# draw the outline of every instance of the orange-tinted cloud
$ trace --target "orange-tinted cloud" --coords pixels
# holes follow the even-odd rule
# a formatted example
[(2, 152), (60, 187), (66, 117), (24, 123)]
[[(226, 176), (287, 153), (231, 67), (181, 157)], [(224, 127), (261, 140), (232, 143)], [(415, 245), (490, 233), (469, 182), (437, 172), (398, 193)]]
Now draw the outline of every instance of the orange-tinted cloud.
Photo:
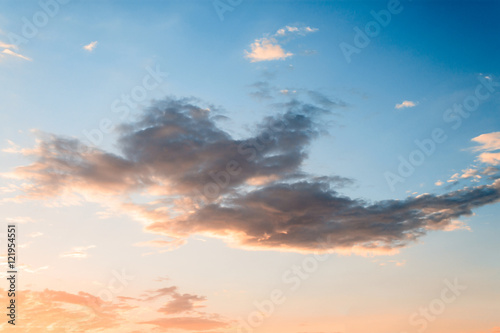
[[(198, 303), (207, 300), (202, 296), (179, 293), (177, 287), (170, 287), (157, 290), (147, 294), (153, 294), (157, 297), (133, 297), (117, 296), (113, 302), (104, 301), (100, 298), (91, 294), (84, 292), (73, 293), (46, 289), (42, 291), (24, 290), (16, 294), (17, 308), (16, 328), (27, 333), (52, 332), (60, 333), (79, 332), (103, 332), (107, 333), (118, 332), (129, 332), (135, 330), (142, 332), (157, 332), (157, 328), (166, 331), (172, 329), (181, 329), (189, 331), (211, 330), (217, 328), (222, 328), (228, 326), (228, 321), (217, 314), (208, 314), (197, 311)], [(9, 303), (6, 290), (0, 290), (0, 300), (4, 305)], [(10, 332), (11, 326), (5, 324), (0, 326), (0, 332)], [(142, 307), (140, 316), (135, 315), (139, 307)], [(158, 305), (158, 300), (163, 303)]]
[[(119, 326), (121, 322), (120, 313), (122, 309), (119, 304), (112, 304), (104, 302), (99, 298), (83, 292), (75, 294), (60, 291), (47, 290), (42, 291), (35, 291), (25, 290), (16, 294), (17, 306), (19, 310), (17, 311), (16, 328), (28, 333), (35, 333), (51, 331), (60, 333), (67, 332), (96, 332)], [(3, 304), (7, 304), (8, 300), (6, 296), (8, 293), (2, 290), (0, 298)], [(10, 325), (4, 325), (0, 331), (10, 332)]]
[(474, 148), (475, 151), (479, 151), (481, 152), (478, 158), (481, 162), (493, 165), (500, 165), (500, 132), (493, 132), (491, 133), (483, 134), (472, 139), (472, 140), (480, 145)]

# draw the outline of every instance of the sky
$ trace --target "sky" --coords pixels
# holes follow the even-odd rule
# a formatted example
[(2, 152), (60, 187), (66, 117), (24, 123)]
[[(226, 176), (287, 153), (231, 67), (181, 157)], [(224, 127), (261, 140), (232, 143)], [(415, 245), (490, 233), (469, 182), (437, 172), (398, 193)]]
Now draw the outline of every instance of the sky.
[[(15, 326), (4, 313), (0, 331), (39, 332), (368, 333), (499, 333), (500, 266), (497, 217), (500, 213), (500, 76), (499, 3), (494, 1), (259, 1), (237, 0), (177, 1), (86, 1), (70, 0), (12, 1), (0, 1), (0, 244), (2, 251), (0, 266), (0, 302), (4, 309), (15, 299)], [(16, 294), (9, 297), (7, 254), (8, 225), (16, 225)]]

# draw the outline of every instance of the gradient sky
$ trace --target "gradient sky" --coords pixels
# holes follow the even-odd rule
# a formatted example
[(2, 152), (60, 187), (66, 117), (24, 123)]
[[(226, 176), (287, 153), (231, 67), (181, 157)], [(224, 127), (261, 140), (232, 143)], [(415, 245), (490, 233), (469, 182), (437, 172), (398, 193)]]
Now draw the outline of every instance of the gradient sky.
[[(500, 74), (499, 3), (494, 1), (129, 1), (4, 1), (0, 2), (0, 222), (0, 246), (6, 245), (6, 224), (17, 223), (19, 252), (19, 315), (16, 329), (21, 332), (103, 332), (414, 333), (500, 333), (500, 254), (498, 217), (500, 213)], [(6, 289), (6, 259), (3, 255), (0, 276)], [(0, 332), (14, 330), (3, 318)], [(8, 304), (7, 293), (1, 290), (1, 304)]]

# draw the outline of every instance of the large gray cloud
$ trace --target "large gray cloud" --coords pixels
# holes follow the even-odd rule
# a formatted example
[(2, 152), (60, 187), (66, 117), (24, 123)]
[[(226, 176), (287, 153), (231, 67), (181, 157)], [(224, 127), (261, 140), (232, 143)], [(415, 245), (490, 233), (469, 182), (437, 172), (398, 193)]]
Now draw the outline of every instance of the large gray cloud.
[[(430, 230), (446, 230), (452, 228), (455, 219), (472, 213), (472, 209), (498, 201), (500, 182), (451, 192), (443, 195), (423, 195), (406, 199), (371, 202), (350, 198), (339, 194), (338, 188), (350, 184), (352, 180), (336, 175), (322, 176), (309, 175), (301, 169), (311, 143), (324, 129), (322, 118), (343, 105), (317, 93), (308, 91), (313, 101), (309, 103), (293, 98), (276, 106), (282, 111), (263, 119), (256, 128), (255, 134), (245, 138), (234, 138), (217, 124), (218, 113), (200, 106), (197, 101), (190, 99), (168, 99), (155, 103), (137, 121), (121, 125), (117, 145), (122, 154), (115, 154), (95, 148), (89, 149), (78, 140), (49, 135), (42, 137), (39, 146), (30, 153), (37, 160), (30, 165), (17, 168), (15, 174), (22, 178), (31, 180), (32, 184), (25, 188), (28, 196), (40, 197), (55, 196), (71, 191), (92, 191), (120, 197), (124, 208), (149, 220), (148, 231), (176, 237), (186, 237), (197, 232), (226, 238), (237, 246), (298, 251), (333, 250), (389, 251), (403, 247), (416, 240)], [(142, 204), (132, 201), (131, 194), (139, 191), (146, 191), (155, 197), (154, 203)]]
[(361, 251), (390, 251), (407, 245), (430, 230), (444, 230), (452, 228), (454, 219), (472, 214), (472, 209), (498, 201), (500, 197), (500, 182), (452, 192), (442, 195), (427, 194), (402, 200), (391, 200), (369, 203), (339, 195), (328, 183), (307, 181), (291, 183), (275, 183), (247, 193), (240, 193), (222, 202), (206, 205), (193, 214), (185, 218), (153, 223), (146, 228), (155, 232), (181, 235), (187, 230), (192, 233), (236, 234), (239, 245), (261, 248), (308, 251), (335, 249), (357, 249)]

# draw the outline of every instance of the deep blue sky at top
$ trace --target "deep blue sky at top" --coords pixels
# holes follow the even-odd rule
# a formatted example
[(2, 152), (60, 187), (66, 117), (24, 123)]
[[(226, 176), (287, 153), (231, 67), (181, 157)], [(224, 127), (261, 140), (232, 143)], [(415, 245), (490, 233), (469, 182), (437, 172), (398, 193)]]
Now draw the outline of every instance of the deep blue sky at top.
[[(362, 28), (373, 19), (370, 12), (388, 8), (386, 1), (245, 1), (224, 15), (224, 21), (220, 21), (211, 1), (73, 1), (61, 7), (59, 12), (39, 34), (21, 47), (22, 53), (32, 58), (32, 62), (19, 61), (0, 64), (2, 70), (0, 98), (5, 102), (1, 115), (3, 137), (27, 144), (33, 139), (25, 134), (31, 127), (50, 132), (81, 137), (82, 130), (95, 128), (104, 116), (118, 123), (119, 119), (109, 110), (112, 102), (141, 82), (147, 66), (158, 66), (170, 75), (161, 88), (151, 93), (150, 98), (160, 98), (165, 95), (194, 96), (223, 107), (231, 122), (223, 124), (236, 136), (245, 136), (247, 127), (275, 110), (269, 107), (270, 101), (256, 101), (248, 96), (253, 82), (264, 81), (279, 89), (315, 89), (348, 104), (330, 131), (331, 137), (322, 137), (312, 149), (309, 168), (316, 173), (338, 174), (355, 178), (367, 187), (365, 195), (372, 198), (391, 197), (382, 174), (397, 167), (397, 156), (406, 155), (414, 149), (414, 140), (428, 137), (433, 128), (450, 126), (442, 121), (443, 112), (471, 92), (477, 84), (478, 74), (498, 74), (498, 57), (500, 48), (498, 16), (500, 5), (497, 1), (466, 1), (401, 1), (402, 13), (393, 16), (390, 22), (348, 65), (339, 47), (340, 42), (353, 43), (355, 26)], [(489, 99), (457, 132), (450, 132), (450, 138), (405, 185), (396, 195), (404, 196), (406, 191), (416, 191), (422, 182), (430, 185), (440, 178), (446, 178), (455, 169), (465, 168), (474, 157), (460, 150), (470, 146), (470, 139), (482, 133), (497, 129), (499, 122), (491, 115), (497, 112)], [(253, 41), (275, 32), (286, 25), (303, 25), (320, 29), (316, 33), (289, 41), (284, 47), (293, 57), (278, 61), (251, 63), (243, 56)], [(29, 17), (40, 9), (37, 2), (4, 1), (0, 18), (3, 33), (2, 40), (8, 43), (7, 32), (20, 32), (23, 24), (19, 17)], [(394, 105), (404, 100), (418, 101), (418, 107), (407, 110), (395, 110)], [(94, 40), (99, 41), (96, 50), (90, 54), (82, 51), (82, 46)], [(105, 137), (105, 147), (113, 147), (113, 135)], [(305, 55), (311, 49), (315, 54)]]

